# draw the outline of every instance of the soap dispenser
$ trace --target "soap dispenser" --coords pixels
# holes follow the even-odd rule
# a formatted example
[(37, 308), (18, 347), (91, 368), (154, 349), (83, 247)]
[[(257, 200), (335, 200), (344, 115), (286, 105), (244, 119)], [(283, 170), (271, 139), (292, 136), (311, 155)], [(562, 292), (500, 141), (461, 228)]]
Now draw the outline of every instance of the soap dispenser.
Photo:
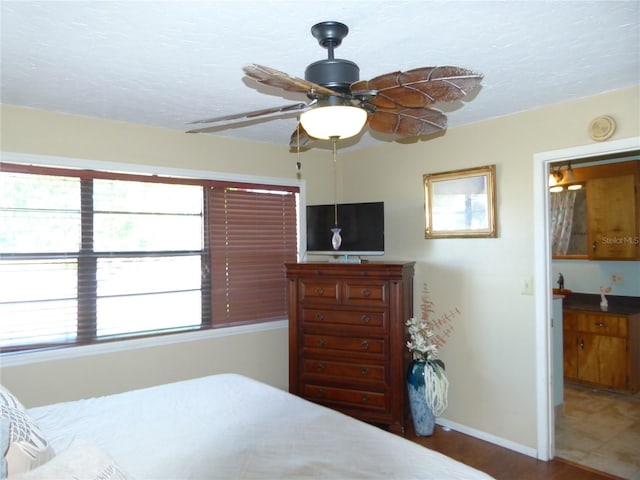
[(608, 302), (605, 295), (611, 292), (611, 287), (600, 287), (601, 297), (600, 307), (603, 312), (606, 312), (608, 309)]

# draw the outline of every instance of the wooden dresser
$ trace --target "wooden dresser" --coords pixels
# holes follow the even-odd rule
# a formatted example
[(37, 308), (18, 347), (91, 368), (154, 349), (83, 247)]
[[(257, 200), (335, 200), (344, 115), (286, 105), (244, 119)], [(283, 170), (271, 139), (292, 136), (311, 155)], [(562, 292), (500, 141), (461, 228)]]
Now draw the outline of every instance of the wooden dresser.
[(404, 433), (408, 412), (405, 378), (411, 355), (405, 347), (406, 333), (405, 321), (413, 315), (413, 285), (414, 263), (370, 263), (354, 264), (332, 263), (287, 263), (289, 331), (289, 387), (291, 393), (371, 423), (386, 425), (395, 433)]

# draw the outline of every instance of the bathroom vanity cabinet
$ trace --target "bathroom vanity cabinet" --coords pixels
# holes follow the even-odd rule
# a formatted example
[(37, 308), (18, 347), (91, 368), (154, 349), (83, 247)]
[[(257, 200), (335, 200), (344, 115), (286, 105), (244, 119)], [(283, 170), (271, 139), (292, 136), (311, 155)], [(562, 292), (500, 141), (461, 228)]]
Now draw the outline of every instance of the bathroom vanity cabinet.
[(602, 388), (631, 393), (640, 391), (640, 314), (622, 314), (565, 309), (563, 311), (563, 366), (565, 380)]

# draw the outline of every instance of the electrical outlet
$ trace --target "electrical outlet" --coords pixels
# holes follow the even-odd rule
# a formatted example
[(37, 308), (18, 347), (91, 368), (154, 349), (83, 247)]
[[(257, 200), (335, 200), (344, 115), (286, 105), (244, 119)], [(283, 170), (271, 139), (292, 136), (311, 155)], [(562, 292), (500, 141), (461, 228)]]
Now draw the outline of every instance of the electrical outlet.
[(611, 284), (620, 285), (624, 283), (624, 277), (622, 273), (612, 273), (610, 278), (611, 282)]

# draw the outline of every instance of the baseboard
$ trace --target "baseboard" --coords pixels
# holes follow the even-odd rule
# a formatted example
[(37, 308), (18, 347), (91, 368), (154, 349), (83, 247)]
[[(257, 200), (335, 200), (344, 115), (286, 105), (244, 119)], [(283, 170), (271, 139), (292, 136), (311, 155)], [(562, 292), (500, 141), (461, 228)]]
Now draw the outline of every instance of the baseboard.
[(503, 438), (448, 420), (445, 418), (437, 418), (436, 423), (444, 428), (448, 428), (496, 445), (527, 455), (534, 458), (537, 458), (537, 450)]
[(613, 480), (624, 480), (624, 478), (586, 466), (560, 457), (555, 457), (554, 461), (565, 463), (571, 466), (584, 471), (596, 474), (601, 477)]

